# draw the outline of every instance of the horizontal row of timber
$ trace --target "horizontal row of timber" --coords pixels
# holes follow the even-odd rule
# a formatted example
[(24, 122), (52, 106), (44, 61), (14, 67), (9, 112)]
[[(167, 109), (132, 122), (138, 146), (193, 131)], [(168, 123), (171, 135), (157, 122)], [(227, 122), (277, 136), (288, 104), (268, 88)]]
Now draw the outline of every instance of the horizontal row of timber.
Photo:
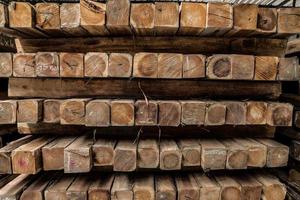
[(51, 123), (59, 123), (65, 125), (83, 125), (93, 127), (126, 126), (171, 126), (175, 127), (189, 125), (203, 125), (207, 126), (230, 125), (258, 125), (281, 126), (292, 126), (293, 106), (288, 103), (253, 101), (203, 101), (195, 100), (185, 101), (165, 100), (161, 101), (149, 100), (115, 100), (93, 99), (68, 99), (64, 100), (52, 99), (24, 99), (22, 100), (8, 100), (0, 101), (0, 124), (31, 123), (35, 124), (40, 122)]
[(109, 0), (105, 3), (96, 2), (92, 0), (80, 0), (80, 3), (64, 3), (60, 4), (52, 3), (38, 3), (34, 5), (24, 2), (16, 2), (12, 1), (8, 6), (2, 4), (0, 7), (0, 31), (11, 35), (26, 38), (30, 37), (69, 36), (88, 36), (121, 35), (178, 35), (207, 36), (211, 35), (216, 36), (234, 36), (241, 35), (245, 36), (260, 35), (272, 35), (284, 37), (300, 32), (299, 20), (300, 8), (266, 8), (251, 4), (232, 5), (224, 3), (208, 3), (184, 2), (180, 4), (177, 2), (152, 2), (132, 3), (128, 0)]
[(102, 78), (106, 77), (127, 78), (131, 77), (138, 78), (184, 79), (195, 78), (220, 79), (229, 80), (256, 80), (260, 81), (285, 80), (300, 80), (299, 59), (296, 57), (284, 58), (280, 58), (272, 56), (258, 56), (230, 54), (218, 54), (207, 57), (207, 56), (200, 54), (157, 53), (151, 53), (143, 52), (134, 54), (126, 53), (112, 53), (90, 52), (85, 54), (81, 53), (67, 53), (45, 52), (37, 53), (0, 53), (0, 77), (52, 77), (75, 78)]
[(172, 174), (167, 175), (159, 174), (137, 174), (134, 176), (123, 174), (105, 174), (93, 173), (86, 175), (64, 175), (57, 173), (43, 173), (38, 176), (30, 175), (21, 175), (17, 176), (13, 175), (2, 177), (0, 180), (1, 185), (0, 194), (0, 199), (29, 200), (51, 200), (62, 199), (71, 200), (75, 199), (94, 200), (188, 200), (197, 200), (201, 199), (220, 200), (248, 200), (246, 199), (258, 200), (262, 199), (267, 200), (284, 200), (287, 192), (285, 185), (272, 175), (267, 173), (234, 173), (226, 175), (215, 173), (206, 174), (200, 173), (194, 173)]
[(232, 170), (237, 169), (266, 168), (282, 167), (287, 165), (289, 154), (289, 147), (270, 139), (261, 138), (255, 139), (247, 138), (217, 139), (180, 139), (176, 140), (170, 139), (137, 139), (133, 140), (98, 139), (93, 138), (89, 135), (78, 136), (46, 137), (47, 136), (40, 137), (26, 136), (9, 143), (0, 149), (0, 174), (35, 174), (42, 170), (46, 171), (57, 170), (64, 170), (65, 173), (85, 173), (94, 170), (122, 172), (145, 171), (154, 171), (165, 170), (169, 171), (182, 170), (203, 170), (205, 171), (227, 169)]

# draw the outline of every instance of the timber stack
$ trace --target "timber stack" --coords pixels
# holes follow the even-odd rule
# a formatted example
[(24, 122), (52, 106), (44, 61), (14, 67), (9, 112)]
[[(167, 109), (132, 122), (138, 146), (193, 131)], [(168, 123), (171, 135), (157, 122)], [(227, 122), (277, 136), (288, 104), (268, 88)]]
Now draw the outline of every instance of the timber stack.
[(300, 68), (297, 47), (292, 48), (289, 39), (300, 33), (300, 8), (290, 7), (270, 7), (248, 4), (155, 1), (151, 2), (138, 2), (126, 0), (109, 0), (102, 2), (91, 0), (80, 0), (80, 2), (12, 2), (0, 4), (0, 31), (5, 39), (0, 38), (0, 83), (0, 134), (8, 134), (0, 153), (0, 199), (43, 200), (71, 199), (108, 200), (247, 200), (281, 200), (292, 196), (290, 182), (283, 179), (282, 170), (291, 163), (290, 155), (300, 158), (300, 143), (294, 140), (292, 146), (280, 133), (294, 131), (291, 135), (296, 136), (294, 127), (300, 126), (300, 110), (287, 94), (300, 80)]

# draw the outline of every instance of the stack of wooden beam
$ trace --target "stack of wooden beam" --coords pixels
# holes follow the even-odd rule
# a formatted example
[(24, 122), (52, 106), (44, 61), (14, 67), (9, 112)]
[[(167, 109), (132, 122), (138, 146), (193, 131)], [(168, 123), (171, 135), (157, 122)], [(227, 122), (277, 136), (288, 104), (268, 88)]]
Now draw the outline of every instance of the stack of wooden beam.
[(8, 126), (15, 127), (17, 137), (0, 149), (0, 199), (45, 200), (65, 199), (160, 200), (197, 200), (201, 199), (222, 200), (249, 199), (284, 200), (288, 188), (280, 180), (286, 183), (274, 170), (288, 165), (290, 149), (283, 140), (278, 141), (274, 136), (277, 130), (290, 130), (296, 119), (292, 102), (280, 98), (288, 86), (298, 82), (300, 78), (299, 58), (294, 55), (285, 58), (288, 45), (287, 38), (300, 32), (300, 8), (284, 8), (264, 7), (253, 4), (241, 4), (190, 2), (138, 2), (126, 0), (109, 0), (102, 2), (91, 0), (80, 0), (80, 2), (49, 3), (10, 2), (0, 5), (0, 32), (15, 37), (14, 44), (0, 53), (0, 79), (6, 81), (3, 98), (0, 99), (0, 129), (6, 130)]

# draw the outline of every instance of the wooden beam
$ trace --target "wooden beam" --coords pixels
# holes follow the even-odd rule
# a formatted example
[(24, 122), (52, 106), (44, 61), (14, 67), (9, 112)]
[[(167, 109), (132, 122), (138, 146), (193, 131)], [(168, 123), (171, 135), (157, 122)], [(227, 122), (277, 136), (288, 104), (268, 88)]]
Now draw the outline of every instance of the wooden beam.
[(262, 189), (262, 184), (257, 181), (253, 176), (246, 174), (242, 173), (244, 174), (238, 174), (233, 176), (234, 180), (238, 182), (241, 186), (241, 199), (245, 199), (250, 198), (254, 200), (259, 200), (261, 199)]
[(0, 53), (0, 61), (1, 65), (0, 72), (0, 77), (8, 77), (12, 76), (13, 70), (13, 57), (12, 53)]
[(292, 140), (290, 143), (290, 156), (294, 159), (298, 161), (300, 161), (300, 142), (296, 140)]
[(141, 126), (145, 125), (146, 126), (157, 125), (158, 117), (158, 103), (155, 101), (151, 101), (137, 100), (135, 103), (135, 125), (137, 126)]
[(225, 122), (226, 124), (241, 125), (245, 125), (246, 123), (246, 106), (245, 102), (227, 101), (225, 102), (226, 108), (226, 118)]
[(250, 101), (246, 103), (246, 107), (247, 111), (246, 116), (246, 124), (252, 124), (250, 125), (257, 124), (266, 124), (267, 106), (268, 106), (267, 103), (263, 102), (260, 102)]
[(60, 106), (62, 102), (62, 100), (54, 99), (45, 99), (43, 103), (43, 122), (48, 123), (59, 123), (60, 121)]
[(170, 78), (175, 79), (177, 78), (178, 79), (182, 78), (183, 64), (183, 56), (182, 54), (166, 53), (160, 53), (158, 56), (158, 78), (166, 78), (166, 79)]
[(133, 198), (133, 193), (132, 189), (133, 185), (133, 181), (132, 178), (125, 174), (117, 174), (115, 177), (113, 185), (111, 189), (111, 200), (121, 200), (125, 199), (128, 200), (132, 200)]
[(114, 181), (114, 175), (102, 175), (100, 176), (95, 176), (92, 181), (88, 190), (88, 199), (99, 200), (110, 200), (111, 193), (111, 189)]
[(267, 124), (273, 126), (292, 126), (293, 111), (293, 107), (291, 104), (287, 103), (270, 103), (268, 104), (267, 117)]
[(181, 101), (181, 111), (182, 109), (181, 118), (181, 123), (184, 125), (203, 125), (205, 121), (206, 107), (206, 102), (202, 101)]
[(144, 78), (158, 78), (158, 54), (156, 53), (152, 53), (140, 52), (142, 53), (137, 53), (134, 55), (133, 70), (133, 77)]
[(232, 57), (229, 55), (214, 55), (207, 58), (207, 65), (206, 76), (211, 79), (232, 79)]
[(232, 139), (226, 139), (221, 141), (224, 146), (225, 146), (227, 150), (226, 169), (246, 169), (248, 164), (248, 149), (245, 147), (239, 144), (239, 143)]
[(60, 62), (60, 76), (63, 77), (84, 77), (84, 54), (78, 53), (61, 53), (59, 54)]
[(131, 3), (130, 18), (130, 24), (133, 30), (136, 35), (144, 35), (142, 36), (149, 35), (154, 35), (154, 27), (155, 11), (155, 7), (154, 3), (148, 3), (142, 2), (144, 3)]
[(103, 169), (108, 169), (112, 170), (114, 165), (114, 160), (115, 154), (114, 150), (117, 142), (115, 141), (117, 140), (107, 139), (97, 139), (93, 145), (92, 147), (93, 153), (93, 166), (98, 169), (98, 168)]
[(26, 99), (24, 100), (18, 100), (17, 118), (17, 122), (24, 123), (36, 123), (40, 121), (41, 121), (42, 117), (43, 99)]
[(182, 154), (182, 167), (185, 168), (200, 168), (201, 158), (201, 147), (198, 142), (197, 140), (191, 139), (181, 139), (177, 141), (177, 143)]
[(45, 199), (46, 200), (55, 200), (56, 198), (67, 199), (66, 191), (70, 186), (74, 180), (76, 176), (72, 176), (64, 174), (65, 175), (63, 175), (55, 180), (52, 184), (48, 186), (44, 193)]
[(125, 172), (135, 171), (136, 170), (137, 162), (137, 144), (132, 141), (128, 140), (120, 140), (117, 144), (115, 148), (114, 166), (113, 167), (114, 171)]
[(299, 33), (300, 31), (300, 27), (299, 23), (300, 19), (299, 15), (300, 13), (300, 8), (280, 8), (276, 11), (278, 11), (277, 32), (278, 35), (283, 36), (288, 36)]
[(87, 135), (86, 135), (79, 137), (68, 146), (64, 149), (64, 172), (67, 173), (73, 173), (88, 172), (91, 170), (92, 166), (92, 146), (93, 142), (91, 138)]
[(288, 41), (287, 45), (286, 52), (287, 55), (292, 54), (297, 54), (295, 53), (300, 52), (300, 39), (298, 39), (300, 38)]
[(190, 175), (179, 175), (175, 176), (175, 182), (177, 189), (178, 196), (178, 200), (184, 199), (197, 200), (199, 199), (200, 195), (200, 193), (198, 185), (195, 179), (192, 174), (188, 174)]
[(221, 190), (220, 195), (221, 199), (226, 200), (230, 200), (237, 199), (235, 200), (241, 199), (241, 187), (239, 183), (234, 180), (234, 179), (228, 176), (222, 175), (216, 175), (215, 178), (219, 184), (221, 188)]
[(226, 106), (224, 103), (220, 102), (207, 102), (206, 112), (205, 119), (205, 125), (224, 125), (226, 120)]
[(59, 77), (60, 75), (60, 69), (59, 62), (59, 58), (57, 53), (49, 52), (38, 52), (35, 57), (35, 59), (36, 75), (39, 77)]
[(86, 108), (85, 110), (86, 105), (89, 100), (87, 99), (70, 99), (63, 101), (60, 106), (60, 123), (63, 124), (85, 125), (85, 120)]
[(134, 101), (132, 100), (114, 100), (112, 101), (111, 102), (111, 124), (114, 126), (134, 126)]
[(5, 101), (0, 101), (0, 124), (15, 124), (17, 120), (17, 101), (11, 100), (3, 100)]
[(278, 68), (278, 65), (279, 61), (277, 57), (267, 56), (256, 56), (255, 59), (255, 71), (254, 80), (276, 80)]
[(255, 61), (255, 57), (250, 55), (232, 55), (232, 79), (237, 80), (253, 80), (254, 76)]
[(258, 11), (257, 24), (256, 34), (263, 35), (269, 35), (275, 33), (276, 33), (277, 27), (277, 12), (276, 8), (269, 8), (259, 7)]
[(161, 126), (179, 126), (181, 123), (181, 107), (179, 102), (175, 101), (161, 101), (159, 102), (158, 103), (159, 111), (159, 115), (158, 124)]
[(180, 170), (181, 168), (182, 158), (182, 154), (178, 146), (175, 141), (171, 140), (161, 140), (160, 143), (160, 169), (163, 170)]
[(291, 57), (287, 58), (279, 58), (278, 73), (277, 79), (279, 80), (288, 81), (299, 80), (300, 76), (299, 69), (300, 68), (299, 61), (298, 57)]
[(133, 188), (132, 187), (134, 198), (136, 200), (143, 200), (148, 199), (146, 200), (151, 200), (155, 198), (154, 181), (154, 177), (150, 174), (145, 175), (141, 174), (142, 175), (136, 175), (135, 178)]
[(203, 78), (206, 76), (205, 73), (205, 68), (206, 56), (199, 54), (186, 54), (184, 55), (183, 56), (183, 70), (182, 74), (183, 78)]
[(13, 76), (16, 77), (36, 77), (36, 70), (35, 61), (35, 54), (31, 53), (18, 53), (13, 55)]
[(156, 35), (175, 35), (179, 27), (179, 4), (176, 2), (155, 2), (155, 16), (154, 23)]
[(86, 199), (87, 197), (88, 189), (90, 185), (91, 182), (90, 181), (91, 177), (87, 175), (78, 175), (72, 183), (68, 188), (66, 192), (66, 195), (67, 199)]
[(105, 53), (92, 52), (88, 52), (84, 57), (84, 76), (87, 77), (108, 77), (108, 55)]
[(156, 175), (155, 178), (155, 188), (156, 196), (155, 194), (156, 200), (167, 200), (165, 199), (171, 200), (175, 200), (176, 198), (177, 190), (172, 177), (165, 175)]
[(139, 141), (137, 149), (137, 167), (140, 169), (154, 169), (158, 168), (159, 164), (159, 146), (156, 140), (154, 139), (144, 139)]
[(108, 72), (108, 76), (111, 77), (122, 77), (120, 78), (127, 77), (131, 77), (132, 73), (133, 63), (132, 65), (133, 60), (132, 55), (131, 55), (127, 53), (111, 53), (109, 56)]
[(86, 104), (85, 111), (85, 124), (86, 126), (101, 127), (105, 127), (110, 126), (110, 101), (108, 100), (92, 100)]
[(220, 199), (220, 191), (221, 189), (219, 185), (213, 177), (210, 177), (204, 174), (197, 173), (193, 175), (195, 179), (198, 184), (198, 186), (200, 189), (200, 199), (207, 199), (216, 200)]

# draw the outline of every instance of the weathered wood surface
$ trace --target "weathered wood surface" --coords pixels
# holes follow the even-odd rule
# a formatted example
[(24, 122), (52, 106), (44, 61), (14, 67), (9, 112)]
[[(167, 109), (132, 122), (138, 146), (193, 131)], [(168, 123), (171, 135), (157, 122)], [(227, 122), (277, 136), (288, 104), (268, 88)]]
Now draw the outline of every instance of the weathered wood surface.
[(220, 174), (217, 174), (215, 177), (221, 188), (220, 195), (221, 199), (228, 200), (236, 200), (241, 199), (242, 195), (241, 186), (237, 181), (232, 178), (232, 177)]
[(159, 156), (160, 152), (159, 151), (159, 145), (160, 145), (156, 140), (152, 139), (146, 139), (144, 140), (140, 140), (137, 147), (137, 167), (140, 169), (153, 169), (158, 168), (160, 159)]
[(114, 171), (126, 172), (135, 171), (137, 166), (137, 144), (130, 140), (120, 140), (117, 144), (115, 148), (114, 165), (113, 167)]
[(218, 200), (220, 197), (220, 190), (221, 190), (220, 186), (214, 178), (210, 176), (204, 175), (206, 174), (197, 173), (193, 175), (195, 179), (198, 184), (198, 186), (200, 189), (200, 199), (207, 199)]
[(133, 198), (133, 193), (132, 189), (133, 185), (133, 181), (132, 177), (128, 176), (124, 174), (117, 174), (115, 177), (114, 182), (111, 189), (111, 200), (132, 200)]
[(144, 174), (136, 175), (134, 179), (134, 185), (132, 191), (133, 189), (134, 199), (137, 200), (143, 200), (148, 199), (146, 200), (151, 200), (155, 198), (154, 179), (153, 174), (152, 176), (150, 172), (149, 174)]
[(179, 175), (175, 176), (175, 182), (177, 190), (178, 195), (178, 199), (188, 199), (195, 200), (199, 199), (200, 195), (200, 193), (198, 185), (195, 179), (192, 174), (188, 174), (190, 175)]
[(163, 170), (180, 170), (182, 166), (182, 154), (178, 146), (175, 141), (171, 140), (161, 140), (160, 143), (160, 169)]
[(93, 166), (100, 169), (113, 169), (114, 164), (115, 152), (114, 150), (117, 142), (116, 140), (108, 139), (97, 139), (93, 145), (92, 147), (93, 153)]
[(174, 182), (172, 178), (172, 177), (165, 175), (158, 175), (156, 176), (155, 177), (155, 191), (156, 195), (155, 196), (157, 200), (166, 200), (164, 199), (172, 200), (176, 199), (177, 190)]
[(110, 193), (114, 179), (114, 175), (96, 175), (90, 178), (92, 178), (88, 191), (88, 199), (99, 200), (110, 200)]

